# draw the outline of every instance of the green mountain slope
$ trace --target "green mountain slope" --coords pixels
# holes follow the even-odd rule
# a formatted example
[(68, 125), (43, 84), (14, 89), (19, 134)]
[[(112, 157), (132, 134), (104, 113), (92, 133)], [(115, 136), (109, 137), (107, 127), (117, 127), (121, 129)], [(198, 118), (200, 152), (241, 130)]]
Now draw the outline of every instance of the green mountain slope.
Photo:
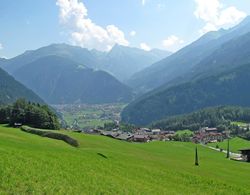
[(101, 194), (184, 194), (223, 194), (249, 194), (249, 175), (250, 167), (248, 163), (242, 163), (226, 159), (224, 154), (198, 145), (199, 163), (199, 167), (194, 166), (194, 153), (195, 145), (191, 143), (173, 142), (153, 142), (145, 144), (133, 144), (112, 139), (106, 137), (58, 131), (69, 135), (80, 143), (80, 148), (74, 148), (63, 142), (34, 135), (23, 132), (18, 129), (12, 129), (0, 126), (0, 194)]
[(184, 130), (188, 129), (194, 131), (196, 131), (204, 127), (216, 127), (222, 131), (229, 129), (231, 130), (231, 135), (235, 134), (239, 135), (243, 135), (247, 132), (237, 132), (236, 128), (232, 124), (232, 122), (237, 121), (241, 121), (246, 123), (250, 123), (250, 108), (248, 107), (245, 108), (236, 106), (219, 106), (217, 107), (212, 107), (206, 108), (193, 112), (187, 114), (168, 117), (162, 120), (154, 122), (151, 126), (154, 128), (177, 130)]
[(223, 72), (231, 70), (240, 66), (243, 64), (247, 64), (250, 63), (250, 32), (233, 39), (223, 44), (215, 50), (212, 54), (205, 58), (188, 72), (157, 88), (144, 95), (145, 96), (149, 96), (155, 93), (162, 91), (168, 90), (169, 87), (178, 85), (187, 82), (192, 81), (210, 76), (216, 75)]
[(217, 73), (227, 71), (229, 70), (237, 67), (240, 65), (250, 63), (250, 32), (243, 35), (233, 39), (223, 44), (217, 49), (209, 56), (205, 58), (197, 65), (191, 70), (192, 74), (189, 75), (196, 75), (193, 77), (199, 78), (210, 75), (219, 74)]
[(131, 100), (133, 95), (132, 90), (104, 71), (96, 71), (85, 66), (74, 62), (66, 58), (55, 56), (49, 56), (47, 57), (41, 58), (33, 62), (22, 67), (13, 73), (16, 78), (25, 85), (32, 89), (49, 103), (53, 104), (57, 104), (64, 103), (62, 104), (77, 103), (100, 103), (127, 102)]
[(0, 105), (16, 102), (15, 101), (20, 98), (24, 98), (32, 102), (44, 103), (45, 102), (32, 91), (17, 81), (11, 76), (7, 73), (1, 69), (0, 70)]
[(161, 90), (155, 93), (150, 94), (147, 96), (142, 97), (128, 105), (123, 111), (122, 116), (123, 121), (135, 124), (139, 124), (141, 125), (148, 124), (156, 120), (164, 119), (164, 117), (181, 114), (188, 113), (202, 108), (220, 105), (227, 105), (250, 106), (250, 98), (249, 85), (248, 85), (250, 78), (250, 64), (248, 64), (219, 75), (200, 79), (190, 82), (172, 87), (165, 90)]
[(196, 41), (187, 46), (170, 56), (135, 74), (131, 78), (128, 82), (128, 85), (134, 88), (140, 92), (146, 92), (164, 85), (172, 86), (178, 83), (182, 83), (182, 80), (189, 81), (192, 77), (196, 75), (197, 68), (199, 69), (199, 73), (203, 73), (209, 68), (210, 64), (203, 65), (205, 59), (211, 57), (212, 60), (215, 52), (222, 49), (226, 43), (243, 35), (250, 32), (250, 17), (247, 17), (244, 21), (235, 27), (231, 29), (227, 30), (221, 30), (214, 32), (210, 32), (206, 34)]

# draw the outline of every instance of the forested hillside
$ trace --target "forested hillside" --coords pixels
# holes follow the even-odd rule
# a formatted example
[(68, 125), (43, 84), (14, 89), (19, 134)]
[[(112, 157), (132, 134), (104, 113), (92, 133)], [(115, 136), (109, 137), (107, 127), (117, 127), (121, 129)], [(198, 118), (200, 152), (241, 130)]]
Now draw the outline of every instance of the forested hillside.
[(11, 76), (7, 73), (1, 69), (0, 70), (0, 105), (5, 104), (12, 103), (18, 99), (19, 98), (25, 98), (30, 101), (35, 102), (43, 103), (45, 102), (32, 91), (17, 81)]
[[(229, 129), (232, 125), (232, 121), (239, 121), (247, 123), (250, 123), (250, 108), (237, 107), (223, 106), (219, 106), (221, 107), (216, 107), (208, 108), (193, 112), (189, 114), (181, 115), (170, 117), (167, 118), (159, 121), (154, 122), (151, 126), (154, 128), (166, 129), (177, 130), (182, 130), (186, 129), (193, 130), (193, 131), (198, 130), (203, 127), (216, 127), (220, 130), (225, 130)], [(233, 127), (232, 129), (233, 131), (237, 128)]]
[(61, 104), (84, 103), (96, 104), (101, 103), (128, 102), (134, 97), (131, 89), (106, 72), (98, 70), (94, 70), (83, 65), (76, 63), (73, 61), (66, 58), (55, 56), (49, 56), (47, 57), (41, 58), (16, 70), (13, 74), (19, 81), (33, 90), (50, 104)]
[(209, 32), (197, 40), (178, 51), (172, 55), (133, 75), (127, 84), (138, 91), (144, 93), (162, 86), (171, 86), (189, 81), (198, 75), (202, 76), (211, 70), (212, 75), (220, 72), (243, 64), (249, 62), (249, 56), (247, 51), (249, 51), (249, 35), (246, 34), (250, 32), (250, 17), (246, 17), (239, 25), (227, 30), (222, 29), (218, 31)]
[(227, 105), (250, 106), (250, 94), (249, 90), (250, 70), (250, 64), (248, 64), (216, 76), (212, 76), (172, 87), (168, 89), (156, 92), (140, 98), (127, 106), (122, 113), (122, 117), (123, 121), (135, 124), (142, 125), (148, 124), (156, 120), (159, 120), (169, 116), (188, 113), (202, 108), (221, 105)]

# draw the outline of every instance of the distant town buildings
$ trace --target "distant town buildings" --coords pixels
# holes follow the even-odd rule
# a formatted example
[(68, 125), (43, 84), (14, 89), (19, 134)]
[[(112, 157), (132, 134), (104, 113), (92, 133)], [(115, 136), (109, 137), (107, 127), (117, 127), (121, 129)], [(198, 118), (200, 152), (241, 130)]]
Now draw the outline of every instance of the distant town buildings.
[(240, 151), (242, 155), (241, 156), (243, 161), (250, 162), (250, 148), (246, 149), (242, 149), (238, 151)]
[(94, 129), (82, 131), (85, 133), (94, 134), (98, 134), (120, 140), (134, 142), (147, 142), (156, 140), (161, 141), (167, 141), (171, 140), (175, 133), (174, 131), (163, 131), (159, 129), (139, 128), (135, 129), (131, 132), (120, 131), (119, 128), (116, 128), (109, 131), (105, 130), (98, 130)]
[(124, 141), (135, 142), (139, 142), (160, 141), (191, 141), (195, 143), (200, 143), (205, 144), (213, 142), (218, 142), (222, 141), (226, 138), (228, 137), (228, 133), (226, 131), (222, 132), (216, 128), (203, 127), (198, 131), (194, 132), (194, 134), (187, 138), (183, 139), (178, 139), (178, 136), (176, 136), (176, 132), (167, 130), (145, 128), (135, 128), (131, 131), (133, 132), (128, 132), (120, 130), (118, 125), (118, 127), (111, 130), (100, 129), (96, 129), (82, 130), (81, 132), (92, 134), (97, 134), (110, 137), (116, 139)]
[(212, 128), (204, 127), (205, 128), (201, 128), (199, 131), (195, 132), (194, 137), (193, 135), (192, 141), (196, 143), (202, 143), (204, 144), (214, 142), (218, 142), (222, 141), (227, 137), (225, 132), (222, 132), (216, 128)]

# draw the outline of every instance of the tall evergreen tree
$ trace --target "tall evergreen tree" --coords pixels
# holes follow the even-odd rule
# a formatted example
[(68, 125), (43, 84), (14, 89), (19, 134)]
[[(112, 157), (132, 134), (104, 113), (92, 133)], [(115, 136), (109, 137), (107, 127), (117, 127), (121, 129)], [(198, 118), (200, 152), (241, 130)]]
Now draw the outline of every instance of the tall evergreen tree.
[(229, 139), (228, 137), (227, 144), (227, 153), (226, 158), (230, 158), (230, 154), (229, 143)]
[(195, 166), (199, 166), (198, 157), (198, 150), (196, 145), (195, 152)]

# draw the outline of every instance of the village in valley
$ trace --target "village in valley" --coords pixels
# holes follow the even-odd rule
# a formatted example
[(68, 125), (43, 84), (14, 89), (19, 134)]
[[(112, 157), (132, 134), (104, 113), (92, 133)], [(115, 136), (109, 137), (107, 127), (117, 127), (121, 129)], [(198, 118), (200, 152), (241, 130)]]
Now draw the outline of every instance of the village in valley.
[(149, 195), (195, 194), (208, 195), (215, 194), (250, 195), (250, 90), (250, 0), (191, 0), (185, 1), (155, 0), (133, 0), (129, 1), (101, 0), (33, 0), (15, 1), (1, 0), (0, 13), (1, 26), (0, 33), (0, 195), (27, 195), (53, 194), (93, 195), (97, 194), (120, 195)]
[[(176, 131), (169, 129), (165, 129), (145, 127), (138, 127), (131, 125), (124, 124), (120, 122), (120, 113), (124, 105), (118, 104), (106, 104), (104, 105), (74, 105), (76, 106), (68, 105), (54, 106), (57, 110), (62, 116), (62, 122), (66, 129), (72, 131), (80, 133), (98, 135), (105, 136), (122, 141), (138, 143), (145, 143), (155, 141), (164, 141), (162, 142), (170, 141), (191, 142), (202, 145), (221, 152), (226, 152), (226, 150), (220, 149), (218, 143), (228, 140), (232, 137), (230, 130), (217, 128), (218, 127), (202, 127), (195, 131), (188, 130), (182, 130)], [(249, 150), (242, 149), (241, 154), (237, 153), (231, 153), (231, 160), (241, 160), (248, 161), (249, 155)], [(249, 129), (250, 124), (236, 124), (235, 127), (237, 127), (238, 131), (243, 130), (243, 131)], [(211, 143), (217, 144), (213, 146), (209, 145)]]
[(78, 132), (86, 133), (91, 134), (98, 134), (120, 140), (127, 141), (138, 142), (161, 141), (182, 141), (187, 142), (191, 141), (195, 143), (200, 143), (205, 144), (209, 143), (220, 142), (229, 137), (229, 135), (227, 131), (221, 131), (216, 128), (210, 128), (206, 127), (202, 128), (198, 131), (192, 132), (188, 130), (178, 131), (165, 130), (157, 129), (152, 129), (144, 127), (145, 128), (134, 128), (131, 132), (123, 131), (119, 130), (119, 127), (112, 129), (109, 130), (105, 129), (91, 129), (83, 131), (78, 130)]
[[(213, 128), (205, 127), (201, 128), (197, 131), (192, 132), (189, 130), (184, 130), (176, 131), (156, 129), (144, 128), (134, 128), (131, 132), (123, 131), (119, 130), (119, 122), (116, 128), (111, 130), (96, 129), (92, 129), (85, 131), (77, 131), (83, 133), (100, 135), (123, 141), (133, 142), (138, 143), (142, 143), (154, 141), (173, 141), (188, 142), (192, 142), (196, 144), (200, 144), (213, 150), (226, 153), (228, 158), (232, 160), (250, 162), (250, 149), (246, 148), (239, 149), (239, 152), (242, 154), (230, 152), (229, 147), (229, 141), (231, 138), (230, 131), (222, 131), (217, 128)], [(228, 143), (228, 147), (226, 150), (219, 148), (218, 144), (214, 146), (208, 144), (211, 143), (219, 143), (225, 141), (226, 139)], [(248, 129), (250, 124), (248, 124)]]
[[(186, 130), (175, 131), (171, 129), (166, 129), (143, 127), (138, 127), (131, 125), (127, 125), (120, 122), (121, 118), (120, 113), (122, 109), (125, 105), (121, 104), (114, 104), (92, 105), (83, 105), (59, 105), (61, 106), (55, 105), (54, 106), (59, 114), (60, 113), (62, 117), (61, 120), (63, 124), (65, 129), (90, 134), (97, 134), (114, 138), (115, 139), (126, 141), (140, 142), (159, 141), (179, 141), (199, 143), (203, 144), (221, 142), (226, 139), (230, 138), (230, 130), (222, 129), (215, 127), (202, 127), (198, 130), (194, 131)], [(245, 130), (250, 128), (250, 124), (238, 124), (234, 125), (239, 129)]]

